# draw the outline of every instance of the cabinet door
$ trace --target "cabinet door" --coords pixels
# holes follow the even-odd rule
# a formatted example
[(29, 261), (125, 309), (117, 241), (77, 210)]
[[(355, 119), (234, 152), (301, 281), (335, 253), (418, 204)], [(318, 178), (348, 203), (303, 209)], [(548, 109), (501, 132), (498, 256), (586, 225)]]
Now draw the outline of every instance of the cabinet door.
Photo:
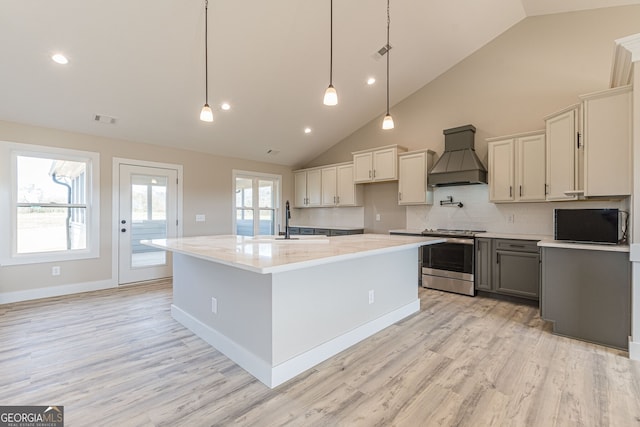
[(367, 153), (354, 154), (353, 158), (354, 164), (354, 182), (357, 183), (371, 182), (373, 178), (373, 153), (369, 152)]
[(374, 181), (393, 180), (398, 180), (397, 169), (397, 163), (398, 161), (396, 148), (390, 148), (388, 149), (378, 150), (373, 152), (373, 177)]
[(630, 89), (612, 90), (613, 93), (584, 100), (584, 132), (585, 166), (585, 196), (601, 196), (630, 195), (632, 179), (631, 169), (632, 113), (632, 93)]
[(338, 206), (357, 206), (360, 202), (359, 194), (361, 191), (354, 183), (354, 168), (352, 164), (347, 165), (342, 165), (337, 167), (337, 202)]
[(514, 201), (514, 139), (510, 139), (502, 141), (495, 141), (490, 143), (488, 148), (489, 152), (488, 160), (489, 166), (489, 197), (491, 202), (507, 202)]
[(547, 191), (546, 200), (566, 200), (575, 199), (577, 196), (569, 196), (565, 195), (565, 191), (573, 191), (577, 189), (575, 180), (576, 174), (576, 153), (578, 140), (577, 131), (577, 109), (573, 109), (546, 120), (546, 177)]
[(475, 287), (477, 290), (492, 291), (492, 267), (493, 263), (492, 259), (493, 251), (492, 239), (486, 238), (477, 238), (475, 241), (476, 248), (475, 271), (474, 275), (475, 283)]
[(398, 202), (400, 205), (423, 204), (427, 204), (427, 158), (426, 153), (417, 153), (415, 154), (399, 156), (398, 161), (399, 165)]
[(306, 207), (307, 197), (307, 172), (305, 171), (294, 173), (294, 206), (299, 208)]
[(545, 201), (545, 139), (544, 135), (534, 135), (517, 139), (518, 153), (517, 165), (518, 185), (516, 199), (520, 201)]
[(496, 250), (495, 253), (496, 259), (494, 280), (495, 290), (501, 293), (533, 299), (538, 299), (539, 293), (539, 253), (534, 253)]
[(322, 190), (321, 183), (321, 169), (311, 170), (307, 171), (307, 207), (317, 207), (321, 205), (321, 194)]
[(333, 206), (337, 204), (337, 195), (336, 191), (337, 183), (337, 167), (329, 167), (321, 169), (321, 176), (322, 198), (321, 202), (322, 206)]

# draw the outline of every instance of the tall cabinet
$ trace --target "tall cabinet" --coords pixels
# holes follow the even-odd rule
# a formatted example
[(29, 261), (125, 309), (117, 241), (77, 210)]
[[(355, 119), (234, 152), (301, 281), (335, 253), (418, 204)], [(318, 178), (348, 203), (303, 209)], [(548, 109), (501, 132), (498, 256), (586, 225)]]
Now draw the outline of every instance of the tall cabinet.
[(321, 169), (317, 168), (316, 169), (300, 170), (294, 172), (294, 187), (295, 192), (294, 203), (294, 207), (302, 208), (303, 207), (319, 207), (321, 204)]

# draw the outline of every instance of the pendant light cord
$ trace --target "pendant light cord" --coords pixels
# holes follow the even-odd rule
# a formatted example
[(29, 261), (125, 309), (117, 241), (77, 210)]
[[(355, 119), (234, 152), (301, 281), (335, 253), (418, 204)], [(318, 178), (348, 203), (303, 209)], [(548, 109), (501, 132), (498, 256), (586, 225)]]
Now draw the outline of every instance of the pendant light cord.
[(332, 85), (332, 73), (333, 65), (332, 67), (333, 51), (333, 0), (330, 0), (330, 85)]
[(387, 92), (387, 115), (389, 115), (389, 64), (390, 46), (389, 42), (390, 20), (390, 15), (389, 0), (387, 0), (387, 43), (386, 47), (387, 49), (386, 53), (387, 57)]
[(205, 105), (209, 106), (208, 105), (208, 0), (205, 0), (205, 92), (206, 90), (205, 97)]

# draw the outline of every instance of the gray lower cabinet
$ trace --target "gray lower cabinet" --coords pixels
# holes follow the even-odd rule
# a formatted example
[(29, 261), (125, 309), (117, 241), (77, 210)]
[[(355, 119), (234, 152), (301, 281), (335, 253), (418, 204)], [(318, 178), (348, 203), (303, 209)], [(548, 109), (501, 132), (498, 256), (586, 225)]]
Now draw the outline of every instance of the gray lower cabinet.
[(492, 291), (492, 284), (493, 248), (493, 239), (487, 238), (476, 238), (475, 243), (476, 247), (475, 270), (474, 274), (476, 290)]
[(540, 259), (537, 241), (505, 239), (476, 238), (476, 257), (475, 286), (476, 290), (501, 294), (534, 300), (538, 300), (539, 296), (540, 270)]
[(552, 322), (554, 333), (622, 349), (628, 349), (628, 338), (631, 332), (631, 269), (628, 252), (619, 252), (549, 247), (543, 247), (542, 252), (542, 292), (540, 305), (542, 318)]

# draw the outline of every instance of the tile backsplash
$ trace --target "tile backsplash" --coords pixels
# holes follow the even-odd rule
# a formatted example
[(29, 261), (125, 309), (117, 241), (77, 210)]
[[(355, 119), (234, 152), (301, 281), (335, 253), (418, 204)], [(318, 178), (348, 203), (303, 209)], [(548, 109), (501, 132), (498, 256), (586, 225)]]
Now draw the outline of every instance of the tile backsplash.
[[(439, 187), (434, 190), (434, 206), (408, 206), (406, 213), (406, 228), (410, 229), (441, 228), (482, 230), (505, 233), (553, 235), (553, 208), (616, 208), (629, 211), (629, 198), (619, 201), (582, 201), (496, 204), (488, 202), (488, 185), (465, 185), (463, 186)], [(464, 207), (446, 206), (441, 206), (440, 201), (446, 200), (450, 195), (454, 202), (461, 202)]]

